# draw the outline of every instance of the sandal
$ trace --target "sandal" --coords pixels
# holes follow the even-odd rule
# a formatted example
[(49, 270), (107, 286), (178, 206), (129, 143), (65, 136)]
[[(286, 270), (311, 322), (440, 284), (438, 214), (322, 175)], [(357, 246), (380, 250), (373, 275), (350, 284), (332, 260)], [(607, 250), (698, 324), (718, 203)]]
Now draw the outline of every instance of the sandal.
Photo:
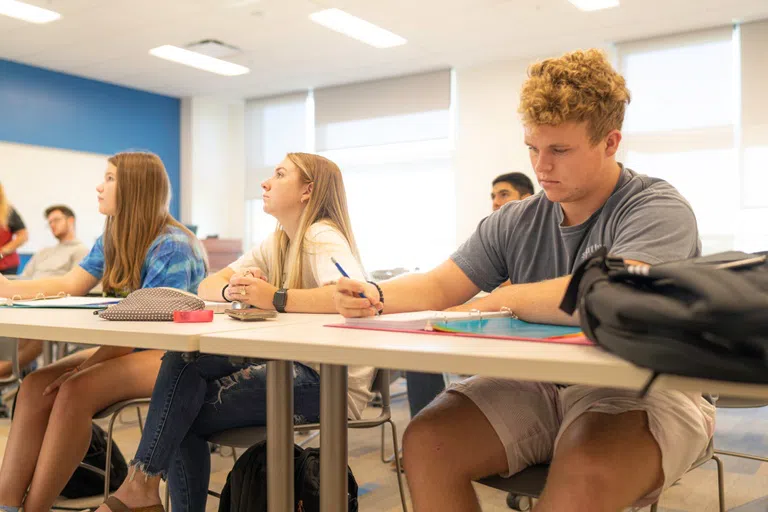
[(144, 507), (140, 507), (132, 509), (128, 508), (125, 504), (114, 496), (110, 496), (103, 504), (107, 506), (112, 512), (165, 512), (164, 506), (160, 504)]

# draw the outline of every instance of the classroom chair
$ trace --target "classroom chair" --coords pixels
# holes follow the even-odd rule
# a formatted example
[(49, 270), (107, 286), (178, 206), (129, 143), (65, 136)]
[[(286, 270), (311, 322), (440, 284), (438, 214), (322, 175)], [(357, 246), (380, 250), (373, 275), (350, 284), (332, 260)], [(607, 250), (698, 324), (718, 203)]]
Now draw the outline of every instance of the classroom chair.
[(0, 387), (3, 387), (15, 384), (17, 387), (21, 382), (21, 369), (19, 368), (18, 353), (18, 338), (6, 337), (0, 337), (0, 360), (11, 362), (11, 373), (8, 377), (0, 378)]
[[(377, 392), (381, 395), (381, 412), (377, 417), (369, 419), (349, 420), (348, 427), (357, 429), (364, 428), (376, 428), (389, 422), (392, 429), (392, 436), (394, 453), (399, 453), (397, 430), (391, 416), (391, 406), (390, 385), (398, 376), (389, 370), (380, 370), (377, 373), (371, 388), (372, 391)], [(266, 427), (245, 427), (225, 431), (216, 434), (210, 438), (209, 442), (223, 446), (235, 448), (248, 448), (266, 439)], [(395, 458), (397, 466), (396, 473), (403, 512), (408, 512), (404, 488), (399, 463), (399, 458)], [(294, 425), (294, 432), (305, 432), (319, 430), (320, 424), (312, 424)], [(208, 491), (212, 496), (221, 497), (218, 493)]]
[[(720, 396), (715, 399), (715, 405), (719, 408), (758, 408), (768, 406), (768, 399), (745, 399)], [(729, 451), (723, 450), (715, 450), (715, 454), (748, 459), (764, 462), (768, 462), (768, 458), (755, 455)]]

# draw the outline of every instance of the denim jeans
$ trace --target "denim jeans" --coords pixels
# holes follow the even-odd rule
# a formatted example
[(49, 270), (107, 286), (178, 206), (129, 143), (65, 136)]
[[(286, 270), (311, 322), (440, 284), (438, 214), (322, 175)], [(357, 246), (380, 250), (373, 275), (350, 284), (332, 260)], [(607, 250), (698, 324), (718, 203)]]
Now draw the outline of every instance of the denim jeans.
[(438, 374), (415, 372), (408, 371), (406, 375), (407, 394), (411, 417), (413, 418), (445, 389), (445, 386), (443, 374)]
[[(210, 453), (206, 439), (215, 433), (234, 428), (250, 426), (264, 426), (266, 422), (266, 364), (234, 364), (225, 356), (201, 355), (195, 360), (186, 362), (180, 353), (169, 352), (164, 355), (159, 375), (154, 388), (143, 434), (132, 464), (148, 475), (162, 475), (168, 478), (173, 510), (205, 512), (210, 472)], [(319, 374), (310, 368), (295, 362), (294, 367), (294, 423), (318, 422), (319, 418)]]

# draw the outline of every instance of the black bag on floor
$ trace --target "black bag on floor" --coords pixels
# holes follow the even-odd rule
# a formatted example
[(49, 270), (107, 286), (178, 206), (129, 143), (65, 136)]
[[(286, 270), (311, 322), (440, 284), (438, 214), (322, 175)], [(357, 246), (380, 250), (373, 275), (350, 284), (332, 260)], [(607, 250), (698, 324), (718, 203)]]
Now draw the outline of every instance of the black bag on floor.
[(588, 337), (602, 347), (639, 366), (654, 370), (654, 376), (664, 373), (693, 377), (738, 382), (768, 384), (768, 263), (764, 254), (749, 254), (735, 251), (652, 266), (625, 265), (621, 259), (609, 256), (603, 248), (576, 269), (560, 309), (570, 314), (578, 309), (582, 328)]
[[(220, 497), (219, 512), (267, 512), (267, 452), (266, 441), (262, 441), (248, 449), (237, 461), (228, 476)], [(320, 512), (320, 493), (319, 476), (320, 472), (319, 449), (315, 448), (305, 449), (294, 445), (294, 468), (295, 476), (294, 487), (296, 512)], [(350, 468), (348, 468), (348, 512), (358, 512), (357, 496), (358, 486)]]
[[(103, 476), (82, 467), (78, 467), (61, 493), (65, 497), (71, 499), (87, 497), (103, 494), (105, 481)], [(92, 422), (92, 434), (89, 448), (83, 462), (100, 469), (104, 469), (106, 464), (106, 452), (107, 444), (106, 433), (96, 424)], [(128, 473), (128, 466), (116, 443), (113, 442), (110, 466), (110, 492), (115, 491), (124, 481)]]

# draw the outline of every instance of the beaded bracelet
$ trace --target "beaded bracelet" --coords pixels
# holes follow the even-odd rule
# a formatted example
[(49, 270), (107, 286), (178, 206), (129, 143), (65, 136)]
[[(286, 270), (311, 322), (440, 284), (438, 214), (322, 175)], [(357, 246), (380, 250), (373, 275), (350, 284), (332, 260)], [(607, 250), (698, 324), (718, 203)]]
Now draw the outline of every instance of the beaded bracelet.
[(378, 291), (379, 296), (379, 300), (383, 305), (384, 303), (384, 295), (382, 290), (380, 286), (376, 283), (372, 281), (366, 281), (369, 283), (375, 286)]

